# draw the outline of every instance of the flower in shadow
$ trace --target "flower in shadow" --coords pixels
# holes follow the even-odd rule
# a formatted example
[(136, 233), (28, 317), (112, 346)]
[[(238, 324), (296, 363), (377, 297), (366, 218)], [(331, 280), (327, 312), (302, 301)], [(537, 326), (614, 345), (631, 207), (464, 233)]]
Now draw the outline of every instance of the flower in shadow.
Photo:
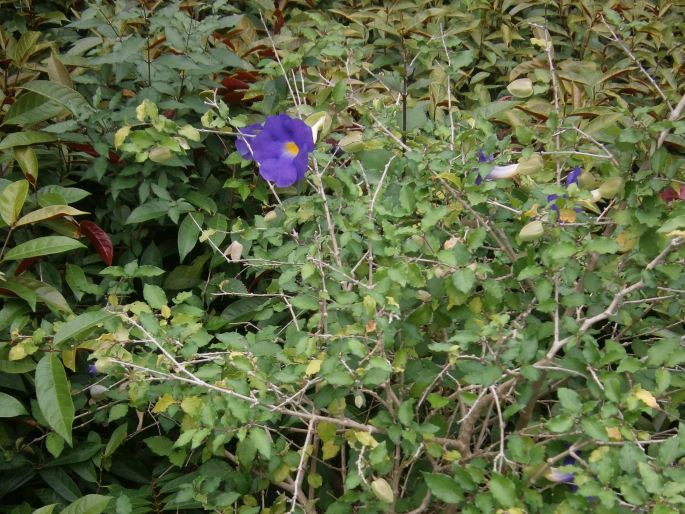
[[(484, 179), (487, 180), (492, 180), (510, 178), (516, 175), (517, 173), (518, 164), (512, 164), (503, 166), (495, 165), (485, 178), (482, 177), (478, 174), (475, 181), (475, 185), (480, 185)], [(479, 151), (478, 159), (478, 163), (491, 162), (494, 160), (494, 155), (486, 156), (481, 148)]]
[(264, 124), (254, 124), (240, 130), (241, 135), (236, 139), (236, 149), (243, 158), (255, 160), (259, 166), (259, 173), (263, 178), (279, 187), (287, 187), (303, 179), (307, 169), (309, 154), (314, 150), (314, 142), (311, 128), (303, 121), (284, 114), (268, 116)]

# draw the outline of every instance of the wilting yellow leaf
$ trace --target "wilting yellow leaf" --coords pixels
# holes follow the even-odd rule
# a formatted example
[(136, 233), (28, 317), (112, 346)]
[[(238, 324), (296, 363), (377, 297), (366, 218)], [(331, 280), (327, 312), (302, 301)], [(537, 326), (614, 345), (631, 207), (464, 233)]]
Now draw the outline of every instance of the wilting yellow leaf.
[(115, 148), (119, 148), (124, 142), (126, 138), (130, 133), (131, 127), (125, 126), (117, 130), (114, 137), (114, 142)]
[(320, 369), (322, 363), (322, 359), (312, 359), (314, 360), (310, 360), (306, 368), (305, 373), (307, 375), (313, 375), (318, 373)]
[(367, 446), (374, 448), (378, 445), (378, 441), (376, 441), (374, 437), (368, 432), (362, 431), (355, 431), (354, 434), (355, 437), (362, 445)]
[(159, 398), (152, 410), (153, 413), (162, 413), (166, 411), (168, 407), (175, 403), (173, 397), (169, 394), (165, 394)]
[(632, 393), (634, 397), (640, 400), (647, 405), (652, 408), (660, 408), (657, 401), (651, 392), (645, 390), (638, 386), (638, 387), (634, 389)]
[(606, 430), (608, 436), (611, 440), (616, 441), (621, 441), (622, 437), (620, 431), (617, 427), (607, 427)]
[(572, 209), (560, 209), (559, 214), (559, 220), (565, 223), (572, 223), (576, 221), (576, 212)]

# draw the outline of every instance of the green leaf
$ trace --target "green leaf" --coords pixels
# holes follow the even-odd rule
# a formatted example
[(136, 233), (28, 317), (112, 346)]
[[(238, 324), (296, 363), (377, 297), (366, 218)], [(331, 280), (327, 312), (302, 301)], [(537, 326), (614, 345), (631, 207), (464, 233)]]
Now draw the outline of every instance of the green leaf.
[(44, 468), (39, 472), (42, 479), (61, 497), (68, 501), (76, 501), (82, 494), (78, 487), (78, 486), (62, 467), (54, 467), (52, 468)]
[(35, 372), (35, 383), (37, 400), (41, 411), (50, 427), (63, 437), (68, 444), (72, 446), (72, 436), (71, 432), (74, 415), (74, 407), (71, 396), (71, 389), (63, 365), (55, 353), (49, 353), (39, 361)]
[(56, 141), (58, 139), (55, 135), (44, 132), (32, 131), (24, 131), (22, 132), (15, 132), (8, 135), (0, 142), (0, 150), (5, 150), (19, 146), (27, 146), (35, 144), (42, 144)]
[(63, 236), (46, 236), (34, 239), (18, 245), (8, 251), (4, 256), (4, 260), (20, 260), (35, 257), (59, 253), (82, 248), (86, 246), (74, 239)]
[(64, 107), (59, 103), (52, 101), (41, 95), (31, 92), (25, 92), (19, 96), (17, 101), (10, 106), (3, 119), (2, 125), (16, 125), (24, 127), (34, 125), (55, 117), (59, 115), (65, 111)]
[(56, 288), (44, 282), (23, 276), (13, 277), (12, 280), (30, 289), (35, 293), (37, 300), (44, 303), (50, 307), (63, 312), (70, 313), (71, 309), (67, 301)]
[(452, 282), (458, 291), (464, 293), (468, 293), (473, 287), (475, 283), (476, 278), (475, 273), (472, 269), (468, 268), (463, 268), (456, 271), (452, 274)]
[(601, 254), (612, 254), (618, 252), (619, 246), (617, 242), (612, 239), (605, 237), (596, 237), (586, 243), (586, 250), (589, 252), (595, 252)]
[(518, 496), (516, 492), (515, 483), (508, 478), (498, 474), (493, 474), (489, 483), (489, 489), (496, 501), (504, 508), (508, 508), (516, 505)]
[(61, 325), (54, 337), (52, 344), (59, 345), (71, 339), (84, 337), (87, 333), (106, 320), (114, 316), (112, 313), (102, 310), (98, 310), (84, 313), (69, 321)]
[(582, 403), (578, 394), (574, 391), (570, 389), (566, 388), (560, 388), (557, 390), (557, 394), (561, 403), (563, 410), (573, 413), (579, 413), (582, 409)]
[(20, 180), (9, 184), (0, 193), (0, 216), (7, 225), (13, 225), (18, 218), (27, 196), (30, 183), (26, 180)]
[(62, 510), (60, 514), (100, 514), (104, 511), (112, 497), (94, 494), (89, 494), (75, 501)]
[(19, 416), (24, 415), (28, 413), (22, 404), (18, 400), (11, 396), (5, 393), (0, 392), (0, 418), (7, 418)]
[(53, 511), (57, 504), (50, 504), (37, 509), (32, 512), (32, 514), (52, 514)]
[(456, 504), (462, 502), (464, 499), (463, 490), (457, 481), (444, 474), (422, 472), (425, 481), (432, 493), (440, 500), (449, 504)]
[(4, 281), (0, 281), (0, 287), (3, 289), (9, 290), (25, 301), (31, 308), (31, 310), (35, 312), (37, 296), (31, 288), (27, 287), (15, 278), (9, 278)]
[(414, 416), (414, 405), (416, 401), (415, 399), (404, 400), (400, 406), (398, 410), (398, 419), (403, 425), (408, 426), (412, 424)]
[(125, 440), (127, 436), (127, 426), (125, 422), (124, 424), (120, 425), (115, 429), (107, 443), (104, 453), (104, 457), (110, 457), (116, 450)]
[(161, 287), (151, 284), (144, 284), (143, 295), (145, 300), (151, 308), (155, 309), (159, 309), (168, 304), (168, 300), (164, 291)]
[(646, 462), (639, 462), (637, 467), (642, 478), (642, 482), (646, 490), (650, 493), (658, 495), (662, 492), (663, 484), (660, 476)]
[(680, 215), (667, 220), (656, 232), (663, 233), (667, 233), (685, 227), (685, 215)]
[(315, 311), (319, 310), (319, 304), (316, 298), (310, 295), (298, 295), (291, 300), (291, 304), (295, 307), (304, 310)]
[(204, 220), (204, 215), (198, 212), (188, 213), (179, 226), (178, 239), (178, 249), (180, 262), (182, 262), (185, 258), (193, 249), (196, 245), (201, 231), (200, 227), (201, 227)]
[(138, 207), (131, 212), (125, 223), (127, 224), (140, 223), (165, 216), (168, 213), (171, 206), (171, 202), (164, 200), (153, 200)]
[(24, 89), (42, 95), (47, 98), (62, 105), (74, 114), (78, 114), (83, 111), (91, 108), (87, 101), (82, 95), (71, 88), (61, 84), (47, 80), (35, 80), (20, 86)]
[(250, 430), (249, 435), (250, 440), (256, 449), (264, 459), (268, 460), (271, 459), (273, 442), (267, 431), (260, 427), (255, 427)]
[(437, 208), (429, 210), (426, 214), (422, 220), (421, 225), (422, 230), (425, 231), (429, 229), (435, 225), (447, 214), (448, 210), (447, 206), (442, 206)]
[(54, 205), (41, 208), (26, 214), (16, 221), (15, 227), (38, 222), (57, 217), (66, 216), (74, 216), (88, 214), (88, 212), (78, 210), (78, 209), (65, 205)]

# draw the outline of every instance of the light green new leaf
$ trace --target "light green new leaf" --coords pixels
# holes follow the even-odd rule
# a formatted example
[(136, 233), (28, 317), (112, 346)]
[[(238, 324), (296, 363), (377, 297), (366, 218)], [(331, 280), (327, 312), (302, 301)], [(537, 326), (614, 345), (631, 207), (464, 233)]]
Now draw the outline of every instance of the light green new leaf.
[(21, 132), (15, 132), (8, 135), (0, 142), (0, 150), (5, 150), (19, 146), (24, 146), (47, 143), (56, 141), (58, 139), (55, 135), (44, 132), (34, 131), (25, 131)]
[(18, 218), (27, 196), (29, 187), (28, 180), (20, 180), (7, 185), (0, 193), (0, 216), (7, 225), (13, 225)]
[(38, 163), (36, 155), (33, 149), (29, 146), (23, 147), (14, 147), (14, 155), (21, 168), (24, 175), (35, 187), (38, 175)]
[(53, 342), (56, 346), (71, 339), (81, 337), (85, 335), (94, 328), (106, 320), (115, 315), (103, 310), (99, 310), (84, 313), (69, 321), (61, 325), (54, 337)]
[(28, 258), (54, 254), (86, 247), (75, 239), (63, 236), (47, 236), (34, 239), (18, 245), (8, 251), (4, 257), (4, 260), (20, 260)]
[(462, 502), (464, 498), (463, 492), (461, 487), (455, 480), (444, 474), (436, 473), (429, 473), (423, 472), (423, 477), (432, 493), (440, 500), (449, 504), (454, 504)]
[(53, 511), (57, 504), (50, 504), (37, 509), (32, 512), (32, 514), (52, 514)]
[(27, 414), (27, 412), (23, 405), (18, 400), (11, 396), (5, 393), (0, 392), (0, 418), (7, 418), (19, 416)]
[(41, 95), (64, 106), (73, 113), (76, 114), (86, 109), (90, 109), (90, 106), (84, 97), (79, 93), (67, 86), (47, 80), (35, 80), (20, 86), (24, 89)]
[(89, 213), (66, 205), (53, 205), (48, 207), (40, 208), (25, 215), (18, 220), (15, 225), (17, 227), (24, 225), (38, 222), (60, 216), (73, 216), (87, 214)]
[(49, 353), (39, 361), (35, 372), (35, 383), (37, 400), (42, 413), (50, 426), (72, 446), (72, 426), (74, 415), (74, 407), (71, 395), (71, 388), (63, 366), (61, 362), (55, 353)]
[(62, 510), (60, 514), (100, 514), (104, 511), (112, 497), (94, 494), (89, 494), (73, 502), (64, 509)]
[(144, 286), (143, 295), (145, 300), (151, 308), (155, 309), (159, 309), (168, 304), (168, 300), (164, 291), (161, 287), (151, 284), (145, 284)]

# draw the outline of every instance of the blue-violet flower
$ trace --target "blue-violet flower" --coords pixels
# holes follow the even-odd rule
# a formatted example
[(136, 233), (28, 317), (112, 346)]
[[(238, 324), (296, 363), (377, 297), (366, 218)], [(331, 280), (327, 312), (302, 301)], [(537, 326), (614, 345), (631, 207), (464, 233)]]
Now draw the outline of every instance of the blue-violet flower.
[(303, 179), (307, 169), (309, 153), (313, 152), (314, 146), (312, 130), (304, 121), (282, 114), (267, 117), (265, 124), (254, 124), (241, 129), (241, 133), (248, 137), (239, 136), (236, 141), (236, 149), (245, 159), (253, 159), (259, 164), (259, 172), (262, 177), (280, 187), (287, 187)]
[[(580, 176), (582, 172), (580, 167), (576, 167), (568, 173), (566, 180), (566, 186), (567, 190), (572, 184), (578, 185), (578, 181)], [(558, 212), (558, 208), (555, 201), (559, 196), (556, 194), (551, 194), (547, 196), (547, 203), (553, 202), (551, 206), (551, 210)], [(582, 212), (582, 209), (576, 208), (576, 212)], [(564, 199), (568, 197), (568, 195), (564, 195)]]
[[(490, 180), (506, 178), (510, 178), (516, 175), (517, 173), (518, 164), (512, 164), (503, 166), (495, 165), (490, 172), (485, 178), (485, 180)], [(482, 150), (479, 150), (478, 160), (480, 163), (487, 162), (492, 162), (494, 159), (494, 155), (486, 156)], [(475, 185), (480, 185), (484, 179), (478, 174), (475, 181)]]

